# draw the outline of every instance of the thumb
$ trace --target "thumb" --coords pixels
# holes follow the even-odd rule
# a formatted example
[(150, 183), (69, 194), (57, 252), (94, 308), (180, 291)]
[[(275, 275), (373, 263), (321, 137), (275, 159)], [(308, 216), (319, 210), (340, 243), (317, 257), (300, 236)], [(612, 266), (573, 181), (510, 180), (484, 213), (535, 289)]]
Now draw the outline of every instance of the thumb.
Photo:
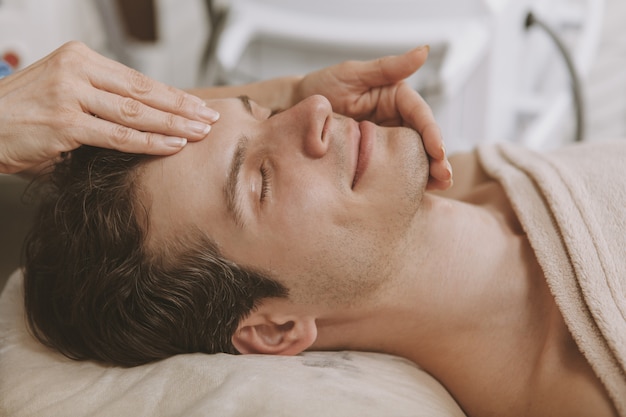
[(405, 79), (414, 73), (425, 63), (429, 53), (430, 47), (428, 45), (415, 48), (401, 55), (396, 55), (384, 57), (369, 61), (361, 62), (359, 70), (361, 81), (370, 87), (377, 87), (392, 84), (401, 81)]

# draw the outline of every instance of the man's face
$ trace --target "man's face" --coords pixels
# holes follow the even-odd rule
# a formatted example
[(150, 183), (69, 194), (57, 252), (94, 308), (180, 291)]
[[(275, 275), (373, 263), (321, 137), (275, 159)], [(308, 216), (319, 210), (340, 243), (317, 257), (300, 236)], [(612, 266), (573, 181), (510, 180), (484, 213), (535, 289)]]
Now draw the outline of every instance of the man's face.
[(290, 297), (300, 303), (350, 303), (364, 300), (382, 285), (394, 271), (394, 256), (403, 244), (408, 227), (420, 206), (428, 175), (428, 163), (419, 136), (413, 130), (405, 128), (383, 128), (334, 114), (328, 100), (315, 95), (284, 111), (272, 116), (270, 110), (243, 99), (213, 100), (207, 104), (221, 113), (221, 118), (204, 141), (188, 144), (178, 155), (149, 161), (142, 177), (142, 187), (149, 196), (151, 230), (150, 239), (164, 239), (189, 229), (189, 224), (198, 227), (217, 243), (223, 256), (241, 265), (257, 269), (280, 281), (290, 289)]

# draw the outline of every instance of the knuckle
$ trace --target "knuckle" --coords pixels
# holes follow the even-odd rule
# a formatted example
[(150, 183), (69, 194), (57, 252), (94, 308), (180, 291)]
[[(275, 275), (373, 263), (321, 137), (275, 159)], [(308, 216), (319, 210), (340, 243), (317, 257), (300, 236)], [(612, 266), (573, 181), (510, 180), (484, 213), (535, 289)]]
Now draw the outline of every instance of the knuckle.
[(157, 135), (154, 133), (147, 133), (143, 134), (141, 140), (142, 144), (145, 148), (146, 149), (152, 149), (156, 142)]
[(176, 94), (176, 98), (174, 101), (174, 107), (176, 111), (180, 113), (180, 112), (184, 111), (187, 105), (187, 100), (185, 96), (181, 94)]
[(132, 93), (141, 96), (145, 95), (151, 92), (154, 86), (153, 81), (143, 74), (133, 69), (129, 69), (130, 72), (129, 77), (130, 83), (129, 88)]
[(139, 117), (141, 113), (141, 103), (131, 98), (124, 98), (121, 103), (120, 110), (121, 113), (124, 118), (131, 119)]
[(382, 58), (377, 58), (374, 62), (374, 66), (379, 76), (384, 77), (388, 74), (387, 73), (385, 63), (386, 61), (384, 57), (380, 57)]
[(89, 48), (82, 42), (75, 40), (71, 40), (62, 45), (61, 49), (66, 50), (83, 53), (84, 52)]
[(119, 149), (121, 148), (125, 148), (132, 142), (133, 136), (133, 130), (127, 127), (120, 125), (116, 125), (113, 129), (111, 136), (112, 144), (115, 148)]
[(67, 91), (77, 91), (77, 85), (84, 82), (85, 76), (84, 68), (87, 57), (91, 50), (84, 44), (78, 41), (70, 41), (60, 47), (45, 60), (45, 70), (47, 74), (46, 79), (46, 90), (44, 93), (60, 99), (66, 102), (71, 100), (72, 95)]
[(61, 63), (65, 62), (71, 64), (76, 64), (81, 61), (90, 50), (84, 43), (77, 41), (69, 41), (60, 47), (55, 55), (56, 60)]
[(178, 126), (177, 122), (178, 118), (174, 115), (172, 114), (168, 114), (165, 120), (165, 125), (168, 130), (172, 130), (176, 128)]

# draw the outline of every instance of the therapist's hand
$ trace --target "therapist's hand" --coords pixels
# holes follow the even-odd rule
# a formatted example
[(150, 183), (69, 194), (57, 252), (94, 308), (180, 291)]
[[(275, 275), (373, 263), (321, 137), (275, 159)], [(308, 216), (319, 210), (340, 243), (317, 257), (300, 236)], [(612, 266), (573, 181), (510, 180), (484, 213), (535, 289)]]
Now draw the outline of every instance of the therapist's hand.
[(115, 149), (126, 152), (166, 155), (179, 151), (188, 140), (195, 141), (204, 138), (219, 115), (197, 97), (155, 81), (121, 64), (101, 56), (80, 42), (70, 42), (23, 70), (0, 80), (0, 173), (14, 173), (42, 166), (65, 152), (84, 144)]
[(430, 176), (428, 184), (429, 189), (445, 190), (452, 185), (452, 171), (446, 155), (440, 130), (435, 121), (432, 111), (422, 97), (403, 80), (419, 69), (427, 59), (429, 48), (424, 47), (414, 49), (402, 55), (386, 57), (371, 61), (349, 61), (308, 74), (299, 83), (296, 88), (294, 102), (314, 94), (321, 94), (328, 98), (336, 112), (359, 119), (366, 119), (382, 125), (392, 126), (407, 125), (415, 129), (422, 137), (424, 145), (430, 159)]

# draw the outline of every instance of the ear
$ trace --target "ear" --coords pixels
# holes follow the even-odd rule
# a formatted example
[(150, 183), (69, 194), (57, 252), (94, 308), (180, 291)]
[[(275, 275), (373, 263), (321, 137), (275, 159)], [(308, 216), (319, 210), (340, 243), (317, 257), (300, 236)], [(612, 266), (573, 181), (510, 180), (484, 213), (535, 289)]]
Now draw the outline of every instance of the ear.
[(239, 352), (245, 354), (296, 355), (310, 347), (315, 341), (317, 337), (317, 329), (315, 317), (283, 314), (274, 312), (262, 307), (241, 322), (232, 338), (232, 343)]

